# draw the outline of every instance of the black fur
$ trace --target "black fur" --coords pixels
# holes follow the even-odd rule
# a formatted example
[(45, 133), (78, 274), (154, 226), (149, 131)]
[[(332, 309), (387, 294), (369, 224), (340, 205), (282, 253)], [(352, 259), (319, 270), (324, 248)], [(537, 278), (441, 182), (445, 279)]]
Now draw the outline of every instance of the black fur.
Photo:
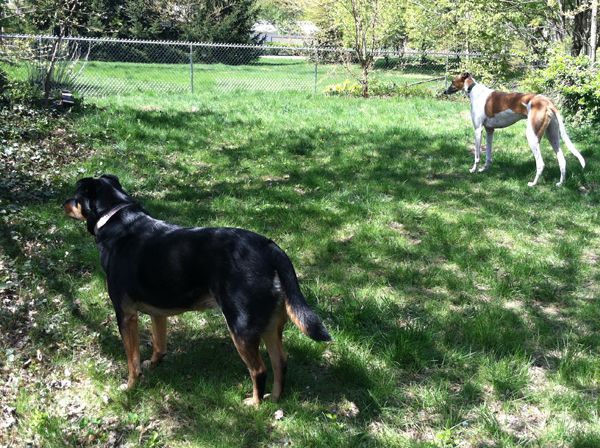
[[(154, 219), (124, 191), (116, 176), (106, 175), (97, 178), (85, 178), (78, 181), (75, 196), (65, 202), (65, 209), (79, 206), (89, 232), (94, 234), (100, 254), (101, 264), (106, 274), (109, 295), (115, 309), (120, 329), (124, 315), (147, 305), (167, 314), (195, 309), (203, 298), (212, 297), (223, 313), (229, 328), (235, 337), (245, 340), (257, 339), (266, 330), (282, 301), (287, 302), (306, 333), (311, 338), (322, 341), (330, 340), (329, 334), (300, 291), (295, 271), (288, 257), (273, 241), (253, 232), (237, 228), (185, 228)], [(95, 228), (102, 217), (121, 204), (126, 206), (118, 211), (99, 229)], [(280, 280), (281, 286), (277, 288), (276, 275)]]

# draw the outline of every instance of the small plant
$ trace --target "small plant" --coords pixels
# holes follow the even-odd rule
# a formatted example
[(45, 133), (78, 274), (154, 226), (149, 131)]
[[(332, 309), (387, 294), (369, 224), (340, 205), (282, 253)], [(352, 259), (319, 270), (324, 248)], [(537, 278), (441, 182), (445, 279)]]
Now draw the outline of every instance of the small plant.
[[(433, 92), (422, 85), (400, 84), (394, 82), (375, 80), (370, 81), (370, 96), (381, 97), (390, 97), (394, 96), (409, 97), (433, 97)], [(334, 96), (349, 96), (358, 97), (362, 96), (362, 86), (357, 81), (346, 80), (339, 84), (335, 84), (325, 87), (324, 94)]]
[[(92, 47), (88, 46), (87, 55), (83, 53), (81, 48), (78, 43), (66, 42), (59, 37), (46, 46), (43, 46), (32, 51), (32, 57), (28, 58), (28, 79), (31, 84), (38, 86), (43, 90), (45, 99), (51, 99), (51, 97), (56, 95), (57, 90), (71, 85), (84, 68), (91, 48)], [(35, 57), (35, 52), (39, 53), (39, 57)]]
[(0, 96), (0, 105), (12, 105), (17, 104), (29, 106), (35, 105), (39, 105), (43, 97), (42, 91), (38, 86), (26, 81), (22, 81), (8, 80)]
[(498, 397), (504, 399), (510, 399), (522, 396), (530, 380), (528, 371), (529, 363), (526, 359), (516, 358), (504, 358), (497, 361), (490, 361), (490, 363), (483, 367), (483, 378), (490, 383)]
[(434, 438), (434, 442), (436, 447), (443, 448), (449, 448), (457, 446), (458, 442), (455, 437), (453, 433), (452, 429), (449, 428), (437, 433)]
[(359, 96), (361, 91), (361, 85), (357, 82), (346, 79), (342, 83), (338, 84), (328, 85), (324, 90), (325, 95), (337, 96)]

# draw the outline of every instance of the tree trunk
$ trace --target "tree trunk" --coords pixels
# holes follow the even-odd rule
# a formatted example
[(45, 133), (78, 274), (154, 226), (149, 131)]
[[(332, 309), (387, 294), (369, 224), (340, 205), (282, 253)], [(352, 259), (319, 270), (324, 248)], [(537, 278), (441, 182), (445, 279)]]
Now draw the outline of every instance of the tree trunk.
[(44, 84), (44, 99), (48, 104), (51, 92), (53, 77), (54, 68), (56, 63), (58, 53), (62, 40), (62, 34), (54, 41), (49, 67), (45, 75)]
[[(577, 56), (581, 54), (589, 54), (589, 40), (590, 22), (591, 14), (589, 9), (585, 9), (575, 14), (573, 25), (572, 46), (571, 53), (573, 56)], [(578, 1), (576, 3), (576, 7), (580, 6), (582, 2)]]
[(591, 64), (594, 64), (596, 60), (597, 36), (597, 20), (598, 4), (598, 0), (592, 0), (591, 20), (590, 35), (590, 58)]
[(559, 23), (557, 27), (556, 34), (556, 40), (561, 41), (564, 39), (567, 33), (566, 32), (565, 13), (563, 4), (563, 0), (557, 0), (557, 2), (559, 9), (559, 15), (558, 17)]
[(369, 64), (370, 63), (366, 62), (362, 65), (362, 77), (361, 81), (362, 91), (362, 95), (365, 99), (369, 97), (369, 82), (368, 78), (369, 74)]

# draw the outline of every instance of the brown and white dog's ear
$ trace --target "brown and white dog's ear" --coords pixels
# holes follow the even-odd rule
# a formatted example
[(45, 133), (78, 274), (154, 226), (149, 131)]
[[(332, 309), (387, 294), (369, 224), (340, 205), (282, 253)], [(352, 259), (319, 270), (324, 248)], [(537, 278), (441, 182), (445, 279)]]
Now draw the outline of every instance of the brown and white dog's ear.
[(468, 72), (463, 72), (461, 75), (461, 79), (464, 80), (465, 80), (471, 77), (471, 74)]

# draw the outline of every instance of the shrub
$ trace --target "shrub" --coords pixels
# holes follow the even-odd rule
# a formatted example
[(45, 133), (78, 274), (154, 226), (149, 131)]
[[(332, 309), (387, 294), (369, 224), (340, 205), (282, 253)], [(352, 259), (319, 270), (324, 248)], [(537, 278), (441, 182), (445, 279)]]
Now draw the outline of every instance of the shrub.
[(6, 72), (2, 69), (0, 67), (0, 92), (4, 92), (6, 87), (8, 83), (8, 78)]
[(28, 81), (11, 79), (4, 70), (0, 69), (0, 107), (11, 106), (16, 104), (29, 105), (39, 104), (43, 96), (41, 90), (35, 85)]
[(339, 96), (360, 96), (362, 91), (361, 85), (357, 82), (345, 79), (342, 83), (338, 84), (328, 85), (324, 90), (325, 95)]
[[(418, 97), (433, 97), (433, 91), (423, 85), (398, 84), (391, 81), (384, 81), (373, 79), (369, 83), (369, 92), (370, 96), (382, 97), (389, 96)], [(353, 96), (358, 97), (362, 96), (362, 87), (357, 81), (345, 80), (344, 82), (327, 86), (324, 90), (325, 95), (338, 96)]]
[(523, 82), (524, 88), (539, 93), (544, 93), (556, 98), (561, 108), (571, 115), (570, 120), (580, 124), (600, 123), (600, 69), (590, 67), (588, 58), (584, 56), (574, 57), (558, 53), (553, 53), (546, 68), (535, 71), (529, 74)]
[[(25, 105), (33, 105), (41, 103), (43, 97), (43, 93), (39, 87), (26, 81), (19, 81), (6, 79), (4, 86), (0, 88), (0, 105), (6, 105), (20, 104)], [(0, 79), (0, 85), (4, 81)], [(2, 78), (1, 73), (0, 78)]]
[(5, 71), (0, 68), (0, 107), (8, 103), (8, 99), (6, 95), (6, 91), (8, 84), (8, 78)]

